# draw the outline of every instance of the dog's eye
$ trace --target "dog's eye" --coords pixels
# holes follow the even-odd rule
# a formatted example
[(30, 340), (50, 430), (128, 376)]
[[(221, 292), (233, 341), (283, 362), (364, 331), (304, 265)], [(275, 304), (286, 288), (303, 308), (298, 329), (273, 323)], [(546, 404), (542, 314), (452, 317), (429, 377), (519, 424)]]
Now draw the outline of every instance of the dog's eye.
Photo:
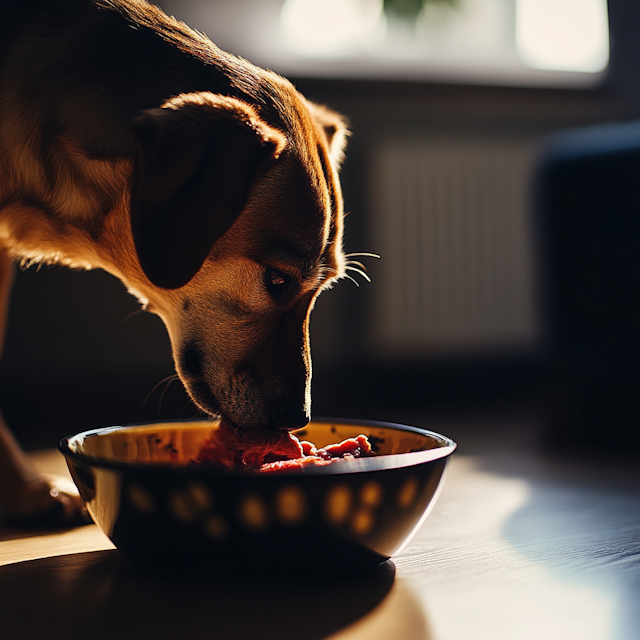
[(277, 299), (285, 294), (291, 282), (291, 278), (286, 274), (278, 270), (270, 268), (266, 270), (265, 279), (266, 286), (268, 291), (273, 297)]

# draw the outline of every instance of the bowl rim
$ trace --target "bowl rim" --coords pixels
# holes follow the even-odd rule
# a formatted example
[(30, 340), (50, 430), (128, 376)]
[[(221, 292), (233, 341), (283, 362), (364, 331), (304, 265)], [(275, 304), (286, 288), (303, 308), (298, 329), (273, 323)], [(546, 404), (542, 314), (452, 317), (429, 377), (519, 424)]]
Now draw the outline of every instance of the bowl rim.
[(210, 423), (212, 418), (194, 418), (144, 422), (96, 428), (63, 437), (58, 444), (58, 449), (64, 456), (94, 467), (130, 471), (143, 471), (147, 473), (168, 473), (196, 477), (249, 477), (266, 479), (270, 478), (295, 477), (317, 475), (340, 475), (396, 469), (420, 465), (447, 458), (456, 450), (457, 444), (449, 437), (423, 428), (384, 421), (326, 417), (320, 416), (312, 418), (310, 422), (388, 429), (409, 432), (432, 438), (441, 443), (441, 446), (426, 450), (346, 460), (337, 460), (326, 466), (311, 466), (300, 469), (286, 470), (265, 474), (242, 470), (226, 470), (213, 467), (177, 466), (167, 463), (141, 464), (133, 462), (110, 460), (95, 457), (73, 451), (70, 446), (72, 439), (94, 437), (115, 431), (140, 429), (154, 425), (182, 424), (191, 422)]

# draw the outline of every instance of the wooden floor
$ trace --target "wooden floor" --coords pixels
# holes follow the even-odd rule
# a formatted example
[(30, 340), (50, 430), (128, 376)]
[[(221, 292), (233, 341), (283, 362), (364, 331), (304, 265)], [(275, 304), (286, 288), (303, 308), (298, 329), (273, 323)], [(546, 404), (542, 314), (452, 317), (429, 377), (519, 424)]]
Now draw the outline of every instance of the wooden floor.
[[(326, 584), (206, 583), (146, 575), (130, 567), (96, 526), (53, 534), (3, 531), (0, 540), (0, 635), (3, 640), (30, 638), (244, 638), (361, 640), (637, 640), (640, 636), (640, 472), (634, 464), (580, 459), (568, 460), (532, 453), (530, 446), (512, 446), (508, 451), (497, 443), (473, 455), (455, 454), (449, 467), (445, 486), (429, 519), (402, 553), (367, 576)], [(45, 469), (64, 465), (53, 451), (35, 456)]]

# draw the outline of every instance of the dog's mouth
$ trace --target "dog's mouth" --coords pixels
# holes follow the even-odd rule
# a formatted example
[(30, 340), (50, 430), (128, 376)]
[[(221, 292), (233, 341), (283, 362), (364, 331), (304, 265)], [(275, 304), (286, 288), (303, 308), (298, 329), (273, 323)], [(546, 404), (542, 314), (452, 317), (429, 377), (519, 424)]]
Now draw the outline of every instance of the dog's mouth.
[(210, 387), (205, 380), (195, 380), (191, 378), (184, 381), (185, 386), (192, 400), (199, 410), (213, 419), (219, 419), (220, 425), (232, 430), (242, 432), (249, 430), (251, 427), (242, 424), (231, 417), (231, 412), (225, 411)]
[(257, 430), (291, 431), (307, 424), (309, 419), (304, 399), (304, 390), (287, 388), (287, 384), (273, 385), (266, 384), (248, 368), (238, 369), (233, 379), (226, 382), (219, 380), (220, 388), (214, 385), (205, 374), (204, 358), (201, 350), (196, 343), (191, 343), (184, 349), (178, 368), (183, 383), (196, 406), (207, 415), (219, 417), (227, 425), (240, 431)]
[(213, 418), (218, 418), (222, 424), (231, 429), (244, 432), (252, 430), (291, 431), (305, 426), (309, 420), (306, 410), (300, 407), (277, 403), (262, 405), (258, 401), (251, 402), (247, 399), (237, 407), (226, 407), (217, 397), (205, 380), (196, 380), (190, 379), (184, 382), (193, 401), (200, 410)]

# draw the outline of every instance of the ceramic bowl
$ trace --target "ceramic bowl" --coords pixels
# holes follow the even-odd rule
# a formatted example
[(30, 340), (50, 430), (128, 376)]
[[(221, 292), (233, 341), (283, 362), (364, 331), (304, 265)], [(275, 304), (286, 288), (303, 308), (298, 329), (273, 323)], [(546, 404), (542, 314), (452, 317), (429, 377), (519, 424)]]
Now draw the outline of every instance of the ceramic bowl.
[(72, 476), (93, 518), (120, 551), (132, 560), (159, 568), (203, 569), (208, 572), (269, 575), (351, 572), (367, 569), (393, 556), (409, 541), (434, 504), (448, 459), (457, 445), (449, 438), (423, 429), (380, 422), (319, 419), (295, 434), (322, 447), (362, 433), (369, 437), (377, 454), (373, 457), (335, 462), (325, 466), (272, 474), (229, 472), (190, 465), (216, 424), (209, 421), (171, 422), (92, 430), (63, 439), (59, 446), (67, 461)]

